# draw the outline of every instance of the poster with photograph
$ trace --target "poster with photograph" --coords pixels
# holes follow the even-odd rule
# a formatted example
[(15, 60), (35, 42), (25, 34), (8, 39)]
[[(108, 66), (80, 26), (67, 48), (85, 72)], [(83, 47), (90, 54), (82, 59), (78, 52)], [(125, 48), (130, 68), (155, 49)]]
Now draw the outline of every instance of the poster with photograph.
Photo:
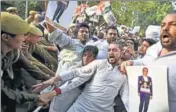
[(116, 18), (115, 18), (113, 13), (111, 12), (113, 11), (110, 11), (108, 12), (103, 15), (105, 22), (109, 25), (115, 25), (116, 23)]
[(133, 66), (131, 67), (127, 67), (127, 72), (129, 84), (129, 112), (169, 112), (168, 103), (168, 98), (167, 79), (167, 67), (163, 66)]
[(72, 17), (74, 14), (75, 9), (77, 6), (77, 1), (63, 1), (59, 0), (61, 1), (49, 1), (48, 4), (46, 14), (46, 21), (47, 21), (52, 24), (54, 24), (54, 25), (62, 30), (66, 30), (68, 28), (72, 21)]

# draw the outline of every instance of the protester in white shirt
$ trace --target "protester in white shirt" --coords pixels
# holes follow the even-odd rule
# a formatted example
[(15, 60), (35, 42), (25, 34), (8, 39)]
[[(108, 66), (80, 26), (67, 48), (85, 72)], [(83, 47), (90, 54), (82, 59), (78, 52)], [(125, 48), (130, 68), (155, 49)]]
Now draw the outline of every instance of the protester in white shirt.
[[(81, 79), (76, 83), (72, 85), (73, 86), (77, 86), (80, 84), (76, 84), (78, 83), (82, 84), (87, 81), (89, 80), (91, 81), (87, 82), (83, 91), (72, 106), (70, 108), (67, 112), (114, 112), (113, 106), (115, 97), (120, 93), (121, 98), (124, 104), (127, 111), (128, 111), (128, 101), (129, 97), (128, 93), (129, 91), (127, 79), (126, 75), (122, 75), (120, 71), (119, 70), (119, 65), (121, 61), (121, 49), (122, 47), (115, 42), (113, 42), (109, 45), (108, 50), (108, 58), (103, 60), (96, 60), (81, 68), (76, 69), (65, 72), (60, 74), (59, 76), (52, 78), (44, 83), (47, 85), (53, 84), (55, 81), (59, 81), (60, 80), (65, 81), (73, 79), (78, 77)], [(61, 86), (63, 87), (57, 88), (50, 93), (46, 93), (42, 95), (41, 99), (45, 99), (47, 101), (44, 103), (48, 103), (53, 97), (62, 93), (66, 93), (71, 89), (66, 87)], [(42, 88), (42, 84), (40, 84), (35, 86), (37, 91), (38, 88), (39, 90)]]
[[(165, 16), (161, 24), (160, 34), (160, 42), (159, 42), (151, 47), (147, 52), (143, 59), (135, 61), (131, 61), (123, 62), (121, 65), (121, 69), (124, 73), (125, 71), (125, 66), (132, 65), (157, 65), (161, 66), (162, 65), (168, 67), (168, 76), (167, 80), (168, 86), (168, 96), (169, 108), (169, 112), (175, 112), (176, 108), (176, 68), (175, 70), (176, 66), (176, 27), (175, 23), (176, 19), (176, 12), (172, 12), (174, 13), (170, 13)], [(153, 47), (155, 49), (150, 49)]]
[(109, 26), (108, 28), (107, 26), (106, 33), (105, 37), (106, 35), (106, 41), (105, 39), (101, 39), (93, 43), (87, 43), (87, 45), (93, 45), (98, 47), (99, 51), (97, 58), (98, 59), (106, 59), (107, 57), (107, 51), (109, 43), (110, 43), (117, 40), (119, 37), (119, 33), (116, 27), (114, 26)]

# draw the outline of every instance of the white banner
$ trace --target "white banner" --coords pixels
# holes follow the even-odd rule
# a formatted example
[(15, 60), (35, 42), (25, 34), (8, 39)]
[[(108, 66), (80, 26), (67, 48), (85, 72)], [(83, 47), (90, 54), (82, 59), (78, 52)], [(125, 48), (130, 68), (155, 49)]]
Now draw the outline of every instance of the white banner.
[(146, 38), (151, 38), (157, 41), (159, 41), (160, 31), (160, 26), (154, 25), (149, 25), (146, 30), (145, 34)]
[(50, 1), (49, 0), (48, 5), (46, 13), (46, 20), (50, 23), (52, 22), (53, 23), (58, 27), (63, 30), (63, 29), (67, 29), (71, 23), (72, 21), (72, 17), (74, 13), (75, 9), (77, 6), (77, 1)]
[(90, 16), (91, 16), (96, 13), (97, 5), (87, 8), (86, 7), (86, 11), (85, 9), (87, 15)]

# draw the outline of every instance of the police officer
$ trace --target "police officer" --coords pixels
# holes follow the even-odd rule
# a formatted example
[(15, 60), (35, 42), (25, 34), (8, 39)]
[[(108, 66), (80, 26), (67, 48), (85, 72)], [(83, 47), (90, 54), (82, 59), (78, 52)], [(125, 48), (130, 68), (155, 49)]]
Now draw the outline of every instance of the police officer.
[(8, 12), (12, 14), (18, 15), (16, 14), (18, 14), (17, 9), (16, 7), (9, 7), (5, 10)]
[(35, 11), (31, 10), (29, 13), (29, 17), (24, 20), (27, 21), (29, 23), (33, 22), (35, 17), (35, 15), (38, 13)]
[[(30, 25), (30, 29), (28, 34), (27, 35), (25, 40), (25, 44), (22, 46), (29, 46), (25, 49), (27, 50), (23, 49), (22, 50), (25, 55), (30, 61), (32, 64), (37, 66), (38, 67), (44, 72), (51, 75), (52, 76), (56, 75), (55, 74), (54, 72), (47, 67), (47, 65), (46, 66), (43, 64), (49, 64), (48, 66), (51, 65), (51, 69), (57, 68), (57, 60), (52, 57), (44, 48), (39, 45), (38, 44), (39, 40), (40, 42), (40, 36), (42, 36), (43, 35), (40, 29), (33, 25)], [(40, 62), (39, 59), (43, 60), (43, 63)], [(35, 57), (32, 55), (35, 54)]]
[(13, 51), (20, 48), (24, 39), (24, 34), (26, 34), (29, 30), (30, 29), (28, 24), (18, 16), (16, 15), (11, 14), (7, 12), (1, 12), (1, 99), (1, 112), (16, 112), (16, 103), (23, 103), (27, 101), (34, 101), (36, 100), (39, 102), (37, 99), (38, 97), (38, 95), (26, 93), (26, 92), (19, 91), (14, 85), (15, 82), (14, 77), (16, 77), (13, 73), (12, 68), (12, 64), (19, 58), (17, 57), (14, 58), (14, 54)]

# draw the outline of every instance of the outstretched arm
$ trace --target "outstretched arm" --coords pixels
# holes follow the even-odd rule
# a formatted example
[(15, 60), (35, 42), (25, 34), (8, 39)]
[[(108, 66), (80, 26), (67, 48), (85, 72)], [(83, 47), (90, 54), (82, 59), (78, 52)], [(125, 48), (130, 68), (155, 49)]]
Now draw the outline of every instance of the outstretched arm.
[(90, 79), (91, 76), (95, 73), (97, 66), (96, 61), (94, 61), (85, 66), (81, 68), (80, 68), (70, 71), (60, 74), (58, 77), (58, 74), (56, 78), (55, 76), (55, 81), (60, 81), (58, 80), (66, 81), (70, 80), (74, 78), (78, 78), (79, 80), (76, 81), (67, 87), (55, 88), (53, 91), (46, 93), (43, 94), (38, 98), (42, 100), (43, 99), (47, 99), (47, 102), (46, 100), (45, 104), (47, 103), (55, 97), (55, 96), (68, 91), (82, 84), (86, 81)]
[[(35, 92), (38, 92), (49, 86), (54, 84), (58, 81), (63, 81), (63, 82), (71, 80), (75, 78), (79, 79), (78, 80), (73, 82), (72, 84), (68, 85), (68, 87), (61, 88), (63, 89), (63, 92), (65, 92), (77, 87), (85, 82), (90, 79), (90, 78), (95, 72), (97, 67), (97, 63), (98, 62), (94, 61), (85, 66), (74, 70), (70, 70), (65, 72), (62, 72), (62, 73), (58, 75), (58, 74), (54, 77), (50, 79), (49, 80), (39, 84), (33, 86)], [(59, 90), (61, 89), (59, 88), (58, 88)]]
[(63, 32), (60, 30), (58, 29), (56, 30), (50, 34), (49, 38), (48, 39), (49, 41), (55, 43), (55, 44), (60, 46), (61, 48), (68, 47), (69, 47), (76, 44), (75, 40), (73, 39), (71, 39), (73, 38), (67, 35)]

